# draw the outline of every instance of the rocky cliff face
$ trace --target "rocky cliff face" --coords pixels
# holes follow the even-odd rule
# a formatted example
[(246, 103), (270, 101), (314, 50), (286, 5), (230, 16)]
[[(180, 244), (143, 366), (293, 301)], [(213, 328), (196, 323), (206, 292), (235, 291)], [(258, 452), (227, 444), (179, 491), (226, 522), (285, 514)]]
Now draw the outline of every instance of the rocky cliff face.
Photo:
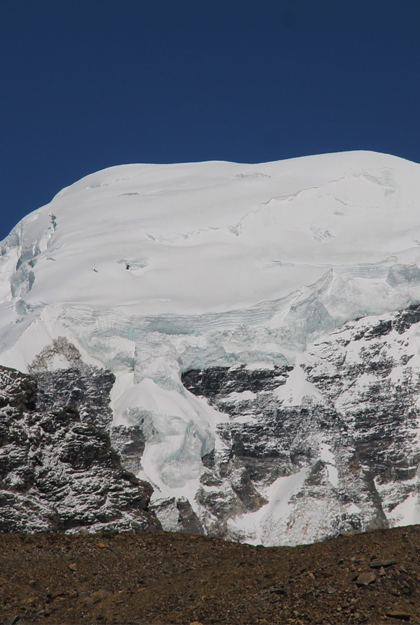
[(311, 542), (352, 530), (386, 527), (420, 522), (419, 487), (420, 306), (412, 306), (403, 312), (351, 322), (308, 348), (294, 365), (263, 367), (211, 367), (186, 371), (182, 377), (183, 386), (224, 416), (216, 427), (214, 449), (204, 454), (197, 489), (192, 496), (157, 497), (150, 503), (153, 486), (134, 477), (141, 472), (148, 434), (141, 425), (113, 427), (109, 396), (115, 379), (109, 371), (86, 365), (77, 359), (70, 368), (50, 372), (37, 361), (30, 376), (1, 366), (0, 371), (0, 507), (0, 527), (1, 531), (101, 529), (140, 530), (161, 525), (167, 530), (209, 534), (229, 539), (273, 545)]
[(185, 372), (183, 379), (184, 385), (195, 394), (204, 397), (218, 410), (230, 416), (228, 422), (219, 424), (218, 434), (222, 443), (216, 451), (203, 458), (204, 470), (197, 496), (203, 523), (209, 533), (232, 539), (257, 541), (266, 544), (290, 544), (318, 540), (347, 530), (377, 528), (420, 521), (418, 501), (420, 448), (418, 444), (420, 375), (418, 344), (420, 306), (413, 306), (406, 311), (380, 318), (368, 318), (349, 323), (322, 341), (312, 345), (294, 367), (249, 370), (244, 366), (234, 368), (220, 367)]
[(122, 467), (119, 455), (111, 446), (110, 437), (104, 426), (110, 424), (109, 392), (115, 378), (110, 372), (82, 365), (76, 368), (51, 372), (38, 372), (35, 377), (0, 366), (0, 531), (76, 531), (84, 528), (91, 531), (108, 530), (131, 530), (138, 531), (160, 526), (154, 515), (147, 508), (153, 488), (148, 484), (140, 481), (131, 473)]

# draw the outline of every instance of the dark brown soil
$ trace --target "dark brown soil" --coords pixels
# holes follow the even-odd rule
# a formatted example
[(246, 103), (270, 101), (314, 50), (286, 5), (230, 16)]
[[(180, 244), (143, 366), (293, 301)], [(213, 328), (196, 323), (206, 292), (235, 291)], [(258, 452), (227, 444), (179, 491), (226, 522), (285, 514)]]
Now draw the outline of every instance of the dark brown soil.
[(378, 530), (296, 548), (264, 548), (225, 542), (203, 536), (159, 532), (68, 536), (61, 534), (2, 534), (0, 538), (0, 622), (7, 624), (106, 624), (198, 623), (255, 624), (376, 623), (420, 622), (420, 525), (389, 530)]

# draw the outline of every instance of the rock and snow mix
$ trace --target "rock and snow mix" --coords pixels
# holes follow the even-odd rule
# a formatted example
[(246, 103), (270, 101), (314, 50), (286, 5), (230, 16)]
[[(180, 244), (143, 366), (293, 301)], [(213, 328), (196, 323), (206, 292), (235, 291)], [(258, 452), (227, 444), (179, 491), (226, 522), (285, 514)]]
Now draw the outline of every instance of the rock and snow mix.
[(419, 405), (418, 314), (416, 306), (420, 301), (420, 166), (392, 156), (366, 152), (352, 152), (253, 165), (218, 162), (169, 165), (130, 165), (111, 168), (87, 177), (60, 192), (50, 204), (26, 216), (0, 245), (0, 364), (39, 376), (50, 371), (94, 366), (110, 370), (116, 377), (111, 393), (113, 423), (103, 422), (127, 467), (154, 487), (153, 506), (164, 527), (191, 529), (240, 540), (270, 544), (308, 542), (348, 529), (418, 522)]
[(0, 367), (0, 532), (30, 531), (77, 531), (84, 528), (93, 531), (127, 530), (138, 531), (160, 526), (154, 515), (147, 510), (152, 489), (149, 484), (141, 482), (121, 466), (120, 457), (110, 445), (109, 434), (99, 425), (109, 410), (109, 391), (114, 376), (109, 372), (82, 365), (79, 369), (42, 373), (36, 378), (5, 367)]

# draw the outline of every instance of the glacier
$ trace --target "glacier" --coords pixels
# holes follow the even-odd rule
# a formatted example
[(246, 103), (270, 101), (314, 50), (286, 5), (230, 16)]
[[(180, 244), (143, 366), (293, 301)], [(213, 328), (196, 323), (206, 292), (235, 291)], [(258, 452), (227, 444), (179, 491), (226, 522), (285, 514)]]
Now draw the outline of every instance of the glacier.
[[(369, 152), (347, 152), (253, 165), (221, 162), (156, 165), (122, 165), (92, 174), (59, 192), (50, 203), (25, 217), (0, 244), (0, 365), (35, 374), (84, 366), (109, 369), (116, 377), (111, 393), (112, 427), (140, 431), (145, 443), (140, 458), (129, 460), (138, 477), (154, 486), (152, 504), (165, 529), (174, 529), (183, 503), (200, 531), (230, 539), (272, 545), (311, 542), (347, 529), (420, 522), (417, 475), (419, 387), (417, 307), (420, 302), (420, 165), (393, 156)], [(410, 464), (393, 471), (388, 465), (402, 463), (397, 451), (383, 448), (381, 462), (365, 454), (366, 441), (359, 428), (387, 438), (394, 436), (392, 419), (384, 425), (372, 407), (376, 399), (405, 407), (396, 426), (407, 435), (400, 443)], [(368, 426), (357, 411), (361, 404), (370, 409)], [(368, 335), (381, 324), (392, 329), (388, 333)], [(401, 321), (404, 311), (412, 311), (408, 326)], [(287, 436), (277, 424), (287, 422)], [(357, 464), (351, 480), (347, 468)]]

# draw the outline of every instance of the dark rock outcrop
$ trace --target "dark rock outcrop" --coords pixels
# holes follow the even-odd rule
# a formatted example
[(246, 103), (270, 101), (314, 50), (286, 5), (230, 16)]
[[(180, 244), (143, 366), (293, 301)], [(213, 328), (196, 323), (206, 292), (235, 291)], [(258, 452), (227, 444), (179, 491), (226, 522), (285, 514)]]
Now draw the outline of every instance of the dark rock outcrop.
[(385, 527), (403, 522), (408, 509), (414, 508), (419, 494), (418, 472), (420, 464), (420, 450), (418, 441), (420, 370), (414, 344), (407, 334), (420, 319), (420, 306), (412, 306), (406, 310), (381, 318), (368, 318), (349, 323), (307, 350), (304, 361), (292, 367), (248, 370), (244, 367), (217, 367), (184, 373), (182, 382), (192, 392), (207, 399), (214, 408), (229, 416), (229, 420), (219, 424), (217, 432), (223, 444), (203, 459), (204, 470), (197, 495), (207, 532), (227, 538), (242, 538), (234, 529), (235, 519), (260, 508), (266, 501), (267, 490), (278, 478), (293, 478), (296, 485), (289, 494), (278, 495), (289, 510), (282, 525), (274, 516), (266, 521), (267, 544), (305, 542), (336, 535), (344, 531)]
[(104, 426), (110, 422), (109, 391), (113, 382), (113, 375), (105, 371), (82, 365), (78, 368), (38, 373), (34, 377), (0, 366), (0, 532), (22, 531), (129, 530), (139, 531), (160, 526), (154, 514), (147, 509), (153, 488), (147, 483), (141, 482), (122, 466), (118, 453), (112, 448), (109, 436)]

